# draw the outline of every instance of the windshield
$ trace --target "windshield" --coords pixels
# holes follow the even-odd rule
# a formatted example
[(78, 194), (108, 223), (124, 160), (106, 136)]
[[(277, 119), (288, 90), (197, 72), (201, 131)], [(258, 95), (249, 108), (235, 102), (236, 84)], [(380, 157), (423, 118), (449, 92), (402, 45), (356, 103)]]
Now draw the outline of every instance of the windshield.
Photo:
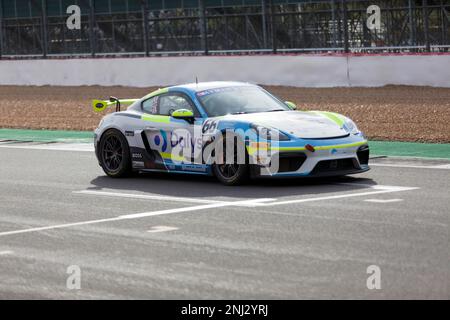
[(202, 91), (197, 93), (197, 96), (209, 117), (213, 117), (222, 116), (228, 114), (237, 114), (263, 112), (280, 111), (285, 111), (290, 109), (281, 102), (276, 99), (260, 88), (249, 86), (243, 86), (241, 87), (230, 87), (213, 89)]

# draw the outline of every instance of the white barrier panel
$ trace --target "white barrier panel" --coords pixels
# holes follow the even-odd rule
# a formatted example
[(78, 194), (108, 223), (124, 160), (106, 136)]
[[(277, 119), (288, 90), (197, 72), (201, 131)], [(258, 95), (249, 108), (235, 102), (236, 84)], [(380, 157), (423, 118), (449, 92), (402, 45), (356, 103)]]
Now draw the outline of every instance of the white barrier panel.
[(395, 55), (375, 56), (353, 56), (349, 58), (349, 72), (350, 86), (382, 86), (390, 84), (403, 85), (431, 86), (438, 87), (450, 87), (450, 55)]
[(126, 58), (69, 59), (65, 60), (0, 60), (0, 85), (59, 85), (65, 86), (96, 85), (111, 86), (115, 85), (141, 87), (154, 86), (161, 86), (191, 82), (197, 77), (200, 81), (229, 80), (244, 81), (268, 85), (281, 85), (303, 87), (370, 86), (380, 86), (392, 84), (450, 87), (450, 55), (426, 55), (382, 56), (378, 55), (354, 56), (337, 55), (333, 56), (309, 55), (264, 55), (260, 56), (223, 56)]

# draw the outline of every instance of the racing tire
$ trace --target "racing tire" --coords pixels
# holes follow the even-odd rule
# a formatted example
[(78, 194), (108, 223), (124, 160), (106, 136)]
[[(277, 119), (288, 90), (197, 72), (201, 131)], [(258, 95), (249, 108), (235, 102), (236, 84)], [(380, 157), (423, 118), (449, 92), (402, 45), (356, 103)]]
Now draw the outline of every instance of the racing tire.
[[(214, 174), (219, 181), (223, 184), (229, 186), (233, 186), (240, 185), (248, 181), (249, 175), (248, 156), (246, 152), (245, 157), (245, 164), (239, 164), (236, 163), (228, 164), (225, 163), (221, 164), (214, 163), (212, 167)], [(235, 162), (237, 162), (237, 145), (242, 142), (237, 138), (235, 136), (234, 141), (235, 141), (234, 152), (235, 153), (234, 158)], [(226, 160), (225, 147), (224, 145), (223, 154), (224, 159)]]
[(129, 145), (126, 139), (121, 132), (115, 129), (110, 129), (103, 134), (99, 144), (99, 152), (100, 164), (103, 170), (108, 176), (116, 178), (125, 177), (131, 175), (131, 161)]

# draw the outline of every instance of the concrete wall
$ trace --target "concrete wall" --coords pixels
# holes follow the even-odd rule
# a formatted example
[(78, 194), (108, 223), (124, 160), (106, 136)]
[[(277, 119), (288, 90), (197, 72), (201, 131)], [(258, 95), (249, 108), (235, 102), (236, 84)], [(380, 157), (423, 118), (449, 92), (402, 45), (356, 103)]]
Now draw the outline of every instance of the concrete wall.
[(450, 55), (308, 55), (259, 55), (257, 56), (223, 56), (126, 58), (69, 59), (65, 60), (0, 60), (0, 85), (65, 85), (69, 86), (86, 85), (98, 85), (111, 86), (115, 85), (143, 87), (150, 86), (161, 86), (192, 82), (198, 77), (199, 81), (226, 80), (246, 81), (259, 84), (307, 87), (364, 86), (381, 86), (391, 84), (450, 87)]

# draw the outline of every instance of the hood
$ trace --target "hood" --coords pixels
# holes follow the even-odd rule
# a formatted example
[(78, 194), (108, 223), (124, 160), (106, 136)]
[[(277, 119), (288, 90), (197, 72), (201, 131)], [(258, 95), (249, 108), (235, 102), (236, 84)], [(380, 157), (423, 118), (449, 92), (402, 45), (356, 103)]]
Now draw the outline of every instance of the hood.
[(228, 115), (222, 118), (225, 119), (232, 119), (238, 121), (244, 121), (252, 123), (252, 124), (265, 126), (270, 128), (274, 128), (292, 135), (298, 138), (309, 139), (314, 139), (335, 138), (347, 136), (348, 132), (337, 124), (337, 123), (325, 116), (316, 113), (297, 111), (282, 111), (280, 112), (275, 112), (255, 113), (235, 115)]

